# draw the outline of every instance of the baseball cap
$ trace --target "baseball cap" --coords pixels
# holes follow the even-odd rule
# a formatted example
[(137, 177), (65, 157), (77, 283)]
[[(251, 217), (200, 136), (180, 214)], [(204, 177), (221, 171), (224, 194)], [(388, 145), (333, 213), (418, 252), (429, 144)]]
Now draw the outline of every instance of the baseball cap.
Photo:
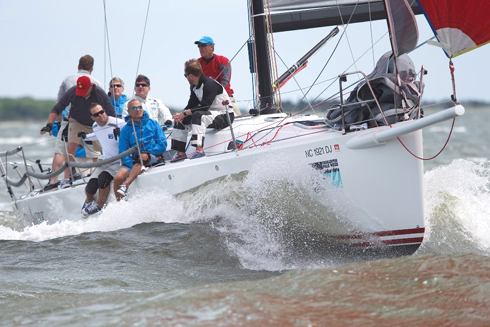
[(212, 38), (208, 36), (203, 36), (200, 40), (193, 42), (196, 44), (210, 44), (215, 45), (215, 44)]
[(88, 90), (92, 84), (92, 83), (89, 77), (87, 76), (82, 76), (78, 78), (76, 88), (76, 96), (81, 96), (85, 97), (88, 91)]

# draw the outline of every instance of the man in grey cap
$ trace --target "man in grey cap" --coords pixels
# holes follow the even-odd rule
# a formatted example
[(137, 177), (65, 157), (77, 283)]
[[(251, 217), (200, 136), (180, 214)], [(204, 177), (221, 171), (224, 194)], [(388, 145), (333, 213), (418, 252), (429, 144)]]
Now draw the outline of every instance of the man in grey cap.
[(229, 59), (223, 56), (214, 54), (214, 46), (215, 44), (212, 38), (208, 36), (204, 36), (199, 40), (194, 42), (198, 46), (201, 56), (198, 60), (201, 65), (203, 72), (203, 74), (216, 80), (225, 88), (230, 98), (231, 104), (236, 115), (240, 115), (241, 113), (235, 102), (233, 89), (231, 87), (231, 73), (232, 71)]

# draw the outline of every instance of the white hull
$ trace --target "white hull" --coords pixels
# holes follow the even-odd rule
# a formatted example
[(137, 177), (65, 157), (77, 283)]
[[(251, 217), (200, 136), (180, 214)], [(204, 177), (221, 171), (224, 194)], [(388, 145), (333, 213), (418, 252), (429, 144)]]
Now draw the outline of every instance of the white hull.
[[(253, 139), (245, 143), (245, 148), (238, 152), (225, 150), (231, 138), (229, 129), (218, 131), (208, 131), (204, 145), (221, 144), (206, 150), (207, 157), (151, 168), (136, 179), (129, 189), (129, 195), (140, 190), (158, 189), (175, 195), (221, 177), (248, 171), (257, 162), (268, 156), (284, 156), (303, 161), (305, 165), (326, 162), (338, 170), (333, 174), (338, 193), (352, 207), (356, 217), (344, 217), (358, 222), (355, 229), (347, 231), (330, 225), (315, 225), (315, 232), (330, 237), (342, 244), (362, 248), (385, 246), (398, 247), (408, 246), (414, 251), (422, 242), (425, 229), (423, 195), (423, 163), (408, 152), (396, 138), (375, 146), (349, 148), (349, 144), (358, 143), (364, 139), (372, 139), (374, 134), (391, 128), (382, 127), (343, 134), (320, 125), (309, 126), (300, 122), (283, 124), (292, 120), (279, 114), (235, 120), (234, 129), (236, 138), (245, 141), (247, 132), (269, 126), (264, 133), (253, 134)], [(84, 195), (84, 183), (67, 189), (29, 195), (14, 204), (14, 209), (24, 220), (34, 224), (44, 221), (51, 223), (66, 219), (80, 219), (80, 210)], [(417, 130), (400, 137), (403, 143), (417, 156), (422, 156), (422, 130)], [(332, 174), (325, 177), (325, 186), (332, 184)], [(392, 130), (396, 129), (413, 122), (394, 124)], [(331, 199), (326, 198), (327, 207)], [(254, 142), (257, 146), (249, 148)]]

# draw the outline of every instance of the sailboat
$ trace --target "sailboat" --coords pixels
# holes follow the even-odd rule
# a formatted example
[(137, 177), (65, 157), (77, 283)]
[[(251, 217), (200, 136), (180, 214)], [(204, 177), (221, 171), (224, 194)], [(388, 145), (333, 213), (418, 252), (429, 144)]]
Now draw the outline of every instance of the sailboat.
[[(257, 99), (249, 114), (237, 117), (231, 126), (220, 130), (209, 129), (206, 133), (206, 157), (152, 167), (139, 176), (129, 189), (129, 196), (141, 190), (158, 190), (177, 195), (222, 178), (242, 174), (271, 158), (288, 158), (302, 163), (305, 169), (317, 169), (320, 183), (312, 183), (311, 188), (325, 188), (330, 190), (324, 200), (325, 206), (340, 198), (349, 206), (339, 218), (352, 224), (314, 224), (312, 232), (340, 250), (385, 257), (413, 254), (423, 242), (425, 231), (423, 185), (423, 128), (464, 115), (464, 107), (457, 102), (455, 91), (451, 107), (429, 116), (424, 116), (420, 101), (424, 83), (414, 77), (424, 75), (424, 71), (415, 72), (404, 56), (417, 46), (418, 36), (415, 14), (424, 13), (431, 23), (439, 44), (450, 57), (468, 50), (472, 45), (453, 48), (460, 39), (452, 36), (456, 30), (473, 40), (472, 35), (463, 29), (432, 20), (436, 1), (378, 0), (268, 0), (250, 0), (249, 4), (252, 32), (250, 47), (252, 70), (257, 82)], [(343, 25), (386, 18), (392, 50), (379, 64), (382, 69), (373, 74), (354, 72), (363, 76), (356, 88), (344, 99), (347, 79), (355, 73), (342, 71), (338, 76), (340, 102), (331, 108), (326, 116), (305, 113), (294, 115), (284, 113), (277, 98), (281, 86), (302, 69), (315, 49), (292, 66), (282, 77), (272, 76), (270, 42), (274, 33), (325, 26)], [(66, 219), (81, 220), (80, 209), (84, 196), (84, 181), (74, 181), (71, 188), (48, 192), (34, 187), (33, 178), (47, 179), (53, 174), (61, 173), (64, 168), (50, 174), (35, 172), (26, 168), (17, 181), (7, 173), (6, 164), (8, 157), (22, 151), (21, 147), (0, 154), (0, 167), (16, 215), (27, 224), (54, 223)], [(27, 184), (28, 194), (17, 195), (14, 188)], [(89, 164), (68, 163), (73, 167), (84, 168)], [(379, 94), (387, 95), (389, 100), (380, 103)], [(478, 39), (473, 47), (489, 41)], [(340, 33), (338, 29), (322, 43)], [(408, 68), (401, 67), (408, 62)]]

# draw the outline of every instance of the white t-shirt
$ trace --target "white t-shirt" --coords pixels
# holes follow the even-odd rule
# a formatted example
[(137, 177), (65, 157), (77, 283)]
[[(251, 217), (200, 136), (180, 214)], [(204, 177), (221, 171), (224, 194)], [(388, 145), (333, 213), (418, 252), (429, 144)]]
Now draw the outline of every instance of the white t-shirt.
[(105, 159), (113, 157), (119, 154), (119, 149), (118, 140), (115, 139), (114, 134), (114, 128), (119, 127), (121, 130), (127, 123), (122, 119), (118, 119), (114, 117), (108, 116), (109, 120), (107, 124), (103, 126), (99, 126), (96, 122), (92, 125), (93, 133), (87, 134), (85, 141), (99, 141), (101, 145), (102, 149), (102, 155), (100, 159)]

